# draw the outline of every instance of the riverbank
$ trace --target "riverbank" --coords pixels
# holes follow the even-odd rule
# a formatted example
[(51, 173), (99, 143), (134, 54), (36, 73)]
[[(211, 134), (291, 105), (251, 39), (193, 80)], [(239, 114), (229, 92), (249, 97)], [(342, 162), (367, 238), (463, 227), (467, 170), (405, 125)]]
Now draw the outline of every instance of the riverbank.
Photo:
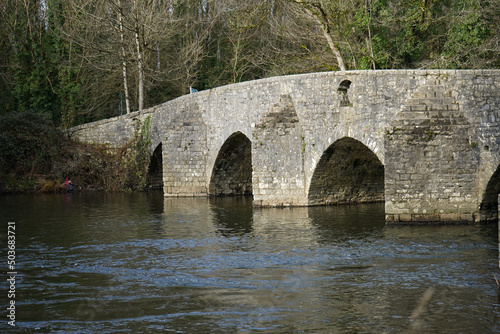
[(127, 191), (140, 190), (147, 187), (147, 177), (149, 157), (142, 148), (148, 142), (139, 135), (130, 142), (117, 150), (111, 151), (105, 146), (84, 144), (73, 141), (69, 138), (48, 119), (33, 112), (24, 112), (7, 114), (0, 116), (0, 193), (39, 192), (64, 192), (64, 183), (66, 178), (72, 181), (76, 191)]

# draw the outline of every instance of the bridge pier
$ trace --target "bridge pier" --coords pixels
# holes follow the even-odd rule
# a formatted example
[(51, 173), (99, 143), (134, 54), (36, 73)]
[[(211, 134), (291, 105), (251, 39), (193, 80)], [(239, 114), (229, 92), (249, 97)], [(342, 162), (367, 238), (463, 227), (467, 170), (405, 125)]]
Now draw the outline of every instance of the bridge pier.
[(479, 221), (478, 207), (478, 170), (480, 158), (480, 147), (471, 140), (478, 135), (461, 109), (451, 86), (447, 85), (447, 81), (441, 78), (428, 78), (403, 104), (399, 117), (391, 122), (385, 133), (385, 153), (386, 168), (385, 183), (386, 219), (388, 223), (471, 223)]
[(156, 118), (157, 128), (162, 129), (163, 139), (163, 188), (165, 197), (192, 196), (208, 196), (207, 175), (207, 160), (208, 150), (206, 136), (207, 138), (207, 128), (205, 124), (198, 104), (187, 96), (185, 96), (180, 99), (172, 101), (172, 105), (168, 112), (158, 113), (161, 117)]
[(281, 95), (279, 101), (275, 103), (269, 111), (261, 116), (259, 122), (252, 126), (252, 152), (254, 205), (259, 206), (304, 206), (308, 204), (305, 186), (304, 159), (304, 139), (297, 114), (290, 95)]

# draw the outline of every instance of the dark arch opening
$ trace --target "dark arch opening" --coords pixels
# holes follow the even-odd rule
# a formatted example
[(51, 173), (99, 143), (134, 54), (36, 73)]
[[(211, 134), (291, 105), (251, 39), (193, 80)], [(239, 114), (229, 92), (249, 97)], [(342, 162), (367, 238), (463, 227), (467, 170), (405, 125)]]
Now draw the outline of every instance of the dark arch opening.
[(212, 172), (209, 188), (209, 194), (213, 196), (225, 196), (248, 195), (252, 195), (252, 172), (251, 149), (251, 141), (245, 135), (240, 132), (236, 132), (229, 137), (222, 146), (219, 152)]
[(338, 90), (340, 105), (342, 107), (351, 105), (351, 103), (348, 96), (348, 89), (350, 88), (351, 82), (352, 81), (347, 80), (343, 80), (340, 84)]
[(483, 195), (483, 198), (480, 207), (480, 216), (481, 222), (498, 222), (498, 196), (500, 192), (500, 166), (499, 166), (488, 182), (486, 189)]
[(378, 202), (384, 201), (384, 167), (376, 155), (362, 143), (354, 139), (345, 137), (332, 144), (323, 154), (316, 168), (311, 181), (308, 200), (310, 205), (324, 205)]
[(160, 143), (155, 149), (150, 159), (150, 164), (148, 170), (148, 185), (150, 189), (163, 189), (163, 171), (162, 144)]

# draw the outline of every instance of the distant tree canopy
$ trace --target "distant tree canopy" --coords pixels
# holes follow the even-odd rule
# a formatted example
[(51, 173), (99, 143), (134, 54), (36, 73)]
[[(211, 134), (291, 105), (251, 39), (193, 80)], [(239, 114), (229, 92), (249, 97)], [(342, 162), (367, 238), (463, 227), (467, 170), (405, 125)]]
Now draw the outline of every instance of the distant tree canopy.
[(190, 86), (201, 90), (227, 84), (277, 75), (346, 69), (355, 69), (452, 68), (500, 68), (500, 0), (3, 0), (0, 9), (0, 113), (31, 111), (48, 117), (58, 126), (67, 127), (148, 107), (187, 93)]

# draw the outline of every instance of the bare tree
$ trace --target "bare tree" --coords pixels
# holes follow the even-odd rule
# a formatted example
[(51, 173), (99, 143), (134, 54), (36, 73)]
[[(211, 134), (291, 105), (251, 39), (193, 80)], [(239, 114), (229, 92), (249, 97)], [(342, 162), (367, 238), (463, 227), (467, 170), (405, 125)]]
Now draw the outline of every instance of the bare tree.
[[(171, 44), (171, 39), (175, 34), (171, 25), (172, 14), (175, 6), (179, 1), (143, 0), (101, 0), (97, 1), (85, 0), (75, 0), (67, 3), (71, 8), (73, 27), (68, 27), (66, 37), (78, 45), (83, 50), (79, 54), (89, 65), (102, 72), (121, 73), (123, 90), (125, 94), (125, 99), (127, 114), (132, 109), (132, 97), (135, 96), (137, 110), (141, 111), (145, 107), (146, 101), (145, 87), (152, 84), (148, 80), (148, 72), (150, 73), (149, 78), (160, 78), (168, 72), (158, 68), (159, 60), (154, 64), (147, 60), (154, 58), (160, 59), (160, 50), (168, 49), (162, 46)], [(110, 87), (117, 87), (115, 83), (100, 81)], [(129, 64), (135, 64), (135, 69), (130, 67)], [(137, 79), (134, 81), (130, 81), (131, 76)], [(135, 91), (134, 95), (130, 91)]]

